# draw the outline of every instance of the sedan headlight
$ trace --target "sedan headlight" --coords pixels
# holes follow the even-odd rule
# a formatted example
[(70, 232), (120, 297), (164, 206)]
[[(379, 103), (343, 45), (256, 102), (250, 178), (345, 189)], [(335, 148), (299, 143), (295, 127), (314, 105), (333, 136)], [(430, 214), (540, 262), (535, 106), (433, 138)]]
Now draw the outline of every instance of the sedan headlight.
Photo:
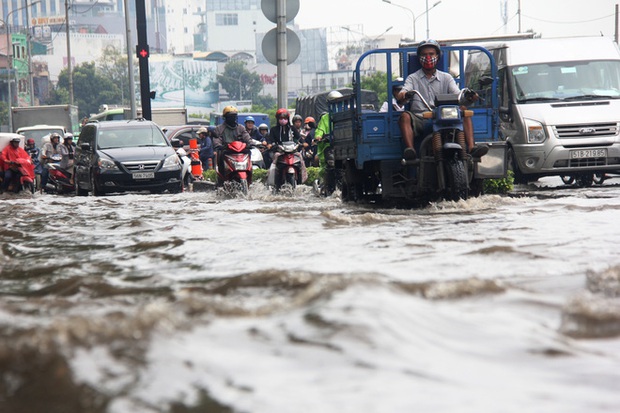
[(171, 155), (165, 159), (162, 168), (162, 170), (172, 170), (179, 169), (180, 165), (180, 160), (177, 154), (176, 153), (172, 155)]
[(455, 106), (451, 106), (447, 107), (442, 107), (441, 110), (440, 118), (443, 119), (459, 119), (459, 108)]
[(106, 158), (99, 158), (98, 164), (99, 168), (103, 171), (107, 171), (118, 170), (118, 168), (116, 164), (111, 160)]
[(526, 119), (525, 124), (527, 131), (527, 143), (542, 143), (546, 140), (546, 136), (543, 125), (539, 122), (528, 119)]

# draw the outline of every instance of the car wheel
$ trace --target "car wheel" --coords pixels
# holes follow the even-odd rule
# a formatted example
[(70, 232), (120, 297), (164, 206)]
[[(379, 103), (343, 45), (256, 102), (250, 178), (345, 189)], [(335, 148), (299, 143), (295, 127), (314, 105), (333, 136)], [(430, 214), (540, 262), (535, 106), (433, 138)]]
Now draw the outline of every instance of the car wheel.
[(94, 197), (95, 196), (100, 196), (104, 194), (104, 192), (98, 188), (94, 174), (94, 173), (91, 172), (90, 177), (91, 191)]

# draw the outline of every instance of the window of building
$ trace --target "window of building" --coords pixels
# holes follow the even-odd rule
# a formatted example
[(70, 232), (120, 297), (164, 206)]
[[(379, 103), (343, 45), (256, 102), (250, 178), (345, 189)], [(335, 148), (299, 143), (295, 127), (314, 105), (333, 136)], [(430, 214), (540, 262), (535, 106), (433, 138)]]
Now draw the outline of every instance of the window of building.
[(235, 13), (219, 13), (217, 14), (216, 15), (216, 25), (219, 26), (238, 26), (238, 15)]

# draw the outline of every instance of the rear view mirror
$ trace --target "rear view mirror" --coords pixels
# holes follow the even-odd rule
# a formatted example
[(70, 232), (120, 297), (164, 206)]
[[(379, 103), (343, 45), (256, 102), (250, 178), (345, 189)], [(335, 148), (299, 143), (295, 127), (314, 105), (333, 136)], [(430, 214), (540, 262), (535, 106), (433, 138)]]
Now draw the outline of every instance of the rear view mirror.
[(490, 76), (482, 76), (479, 80), (480, 89), (481, 88), (483, 88), (492, 84), (493, 82), (493, 78)]
[(80, 146), (81, 149), (85, 151), (91, 151), (91, 147), (89, 143), (82, 143)]
[(174, 148), (179, 148), (183, 147), (183, 141), (177, 138), (175, 138), (171, 140), (171, 146)]

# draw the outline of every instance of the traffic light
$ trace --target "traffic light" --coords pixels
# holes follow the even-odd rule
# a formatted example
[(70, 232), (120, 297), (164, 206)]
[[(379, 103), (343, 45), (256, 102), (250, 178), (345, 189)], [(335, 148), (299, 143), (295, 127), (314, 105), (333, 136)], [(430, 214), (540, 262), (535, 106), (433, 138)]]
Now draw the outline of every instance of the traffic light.
[(136, 47), (136, 53), (138, 58), (149, 58), (150, 53), (149, 52), (149, 46), (147, 45), (144, 46), (138, 45)]

